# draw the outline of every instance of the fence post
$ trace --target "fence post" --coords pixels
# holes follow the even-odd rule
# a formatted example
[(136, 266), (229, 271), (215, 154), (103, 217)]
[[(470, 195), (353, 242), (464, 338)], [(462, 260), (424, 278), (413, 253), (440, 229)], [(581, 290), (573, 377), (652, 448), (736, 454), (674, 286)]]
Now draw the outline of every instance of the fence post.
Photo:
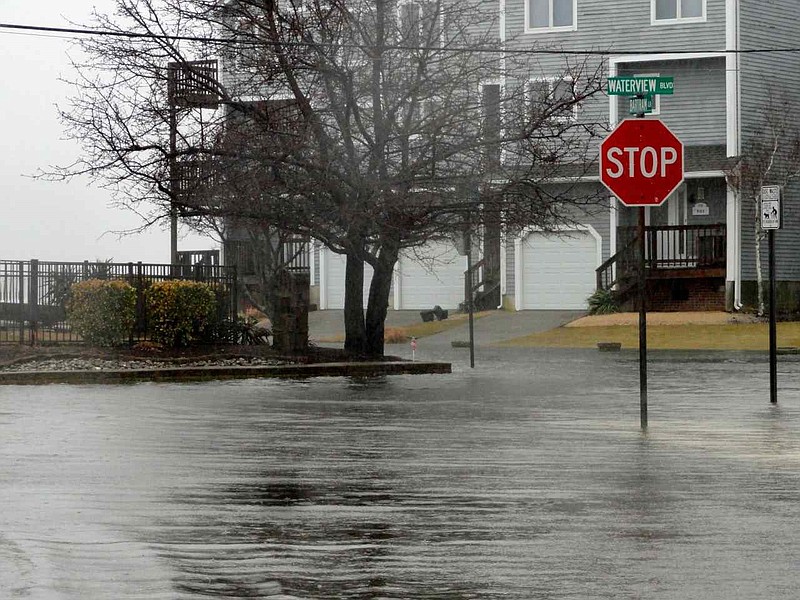
[(29, 303), (30, 340), (30, 345), (35, 345), (37, 339), (38, 321), (38, 317), (39, 265), (38, 259), (32, 259), (30, 262), (29, 285), (29, 295), (28, 299)]
[(238, 277), (238, 267), (234, 265), (230, 267), (229, 276), (232, 279), (231, 284), (231, 312), (232, 322), (235, 324), (238, 318)]
[[(136, 290), (134, 275), (134, 269), (133, 262), (128, 262), (128, 284), (132, 286)], [(132, 346), (134, 337), (134, 330), (136, 326), (136, 317), (134, 320), (134, 325), (131, 329), (129, 333), (129, 345)], [(138, 291), (137, 293), (137, 301), (138, 299)]]
[(18, 301), (19, 334), (19, 343), (24, 345), (25, 333), (25, 312), (24, 308), (25, 304), (25, 261), (19, 261)]
[(146, 331), (147, 325), (144, 313), (144, 290), (143, 267), (142, 263), (140, 260), (137, 264), (136, 291), (136, 327), (139, 340), (146, 338)]

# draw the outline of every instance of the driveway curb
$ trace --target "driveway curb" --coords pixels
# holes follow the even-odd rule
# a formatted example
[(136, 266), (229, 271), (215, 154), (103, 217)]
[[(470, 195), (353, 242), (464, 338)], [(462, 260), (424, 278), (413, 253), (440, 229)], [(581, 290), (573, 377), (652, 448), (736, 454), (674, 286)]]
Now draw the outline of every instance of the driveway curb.
[(128, 370), (32, 371), (21, 371), (0, 373), (0, 385), (35, 385), (60, 383), (65, 384), (101, 384), (130, 383), (146, 381), (171, 382), (266, 378), (357, 377), (373, 377), (385, 375), (416, 374), (446, 374), (452, 372), (451, 364), (442, 362), (349, 362), (260, 366), (186, 367)]

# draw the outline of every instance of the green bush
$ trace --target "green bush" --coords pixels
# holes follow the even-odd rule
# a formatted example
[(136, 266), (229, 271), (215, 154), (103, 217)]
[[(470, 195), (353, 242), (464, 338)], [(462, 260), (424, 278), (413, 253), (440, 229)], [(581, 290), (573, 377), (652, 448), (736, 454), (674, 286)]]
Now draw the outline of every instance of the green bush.
[(154, 341), (170, 347), (184, 346), (201, 337), (205, 330), (213, 321), (216, 311), (216, 300), (214, 292), (210, 286), (205, 283), (181, 280), (171, 280), (152, 283), (145, 293), (148, 315), (149, 332)]
[(90, 279), (71, 285), (67, 308), (67, 318), (73, 329), (89, 344), (100, 346), (114, 346), (128, 341), (135, 322), (136, 291), (125, 281)]
[(613, 291), (607, 290), (599, 289), (588, 298), (589, 314), (608, 314), (620, 312), (620, 308), (619, 303)]

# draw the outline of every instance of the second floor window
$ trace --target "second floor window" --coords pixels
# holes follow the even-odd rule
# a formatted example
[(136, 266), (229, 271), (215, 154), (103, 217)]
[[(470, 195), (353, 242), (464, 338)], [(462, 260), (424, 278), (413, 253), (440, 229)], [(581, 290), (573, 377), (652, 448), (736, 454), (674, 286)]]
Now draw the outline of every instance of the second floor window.
[(531, 79), (527, 85), (527, 95), (533, 118), (540, 119), (544, 114), (549, 121), (565, 123), (573, 121), (577, 118), (577, 105), (572, 80), (568, 78), (559, 78), (555, 79)]
[(704, 20), (705, 16), (705, 6), (706, 0), (652, 0), (653, 4), (653, 18), (654, 22), (664, 22), (690, 19), (693, 20)]
[(576, 30), (576, 8), (577, 0), (526, 0), (526, 31), (567, 30)]

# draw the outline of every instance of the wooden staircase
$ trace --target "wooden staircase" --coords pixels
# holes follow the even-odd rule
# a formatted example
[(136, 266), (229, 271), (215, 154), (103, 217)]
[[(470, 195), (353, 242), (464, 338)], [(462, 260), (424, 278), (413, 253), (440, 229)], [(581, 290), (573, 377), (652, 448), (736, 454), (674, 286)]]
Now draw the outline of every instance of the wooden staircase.
[[(654, 280), (671, 281), (693, 279), (725, 278), (726, 242), (726, 225), (721, 223), (706, 225), (665, 226), (647, 226), (644, 233), (645, 271), (648, 281)], [(620, 227), (618, 238), (625, 242), (621, 249), (596, 269), (596, 285), (598, 290), (613, 291), (621, 305), (631, 299), (636, 289), (638, 280), (640, 240), (634, 227)]]
[[(485, 258), (472, 265), (470, 270), (464, 271), (465, 279), (465, 298), (473, 298), (473, 309), (479, 311), (486, 310), (494, 310), (501, 304), (500, 284), (499, 280), (486, 278), (487, 264)], [(465, 302), (460, 306), (460, 310), (467, 311), (468, 307)]]
[(621, 305), (631, 297), (637, 286), (638, 259), (639, 237), (634, 237), (621, 249), (602, 264), (596, 270), (596, 285), (598, 290), (613, 291)]

